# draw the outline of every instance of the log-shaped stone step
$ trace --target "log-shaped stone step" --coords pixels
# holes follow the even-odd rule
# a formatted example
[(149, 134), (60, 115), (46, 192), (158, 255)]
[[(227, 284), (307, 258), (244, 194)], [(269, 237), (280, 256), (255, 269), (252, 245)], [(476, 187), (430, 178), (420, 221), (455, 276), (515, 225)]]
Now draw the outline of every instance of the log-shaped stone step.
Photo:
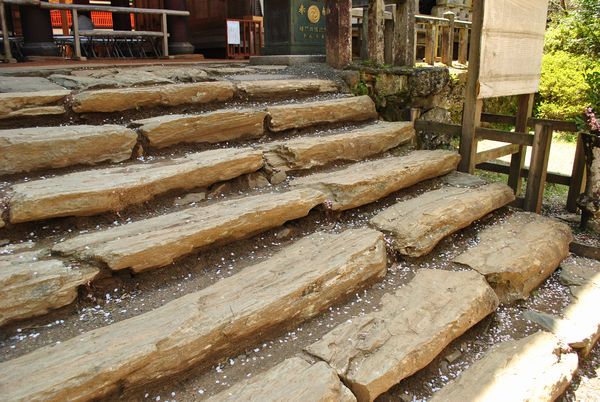
[(414, 139), (415, 131), (412, 122), (380, 122), (372, 125), (347, 132), (325, 136), (309, 137), (273, 142), (263, 146), (267, 163), (278, 170), (288, 171), (308, 169), (318, 166), (322, 166), (339, 160), (360, 161), (370, 156), (377, 155)]
[(99, 272), (97, 268), (72, 266), (56, 259), (46, 258), (48, 251), (34, 251), (28, 248), (14, 246), (0, 247), (0, 326), (10, 321), (42, 315), (53, 309), (55, 309), (68, 305), (76, 299), (78, 286), (91, 281)]
[(413, 374), (428, 364), (452, 341), (496, 309), (499, 302), (495, 294), (482, 276), (472, 271), (455, 272), (439, 270), (421, 269), (410, 283), (393, 294), (384, 295), (379, 310), (362, 316), (355, 317), (340, 325), (327, 334), (319, 341), (306, 348), (307, 352), (324, 361), (334, 368), (359, 401), (371, 401), (405, 378)]
[(65, 109), (62, 103), (66, 97), (71, 93), (67, 90), (47, 90), (49, 91), (0, 93), (0, 119), (5, 119), (19, 117), (46, 115), (50, 115), (65, 114)]
[(118, 125), (88, 126), (83, 124), (74, 126), (42, 127), (0, 130), (0, 175), (29, 171), (45, 168), (57, 168), (80, 164), (91, 165), (105, 161), (120, 162), (130, 158), (134, 147), (137, 142), (137, 135), (134, 131)]
[(227, 402), (250, 401), (273, 402), (279, 401), (294, 402), (304, 402), (308, 401), (323, 402), (329, 401), (344, 402), (355, 402), (356, 398), (349, 389), (345, 387), (334, 370), (323, 362), (311, 364), (299, 357), (294, 357), (286, 360), (269, 370), (256, 376), (234, 385), (230, 388), (208, 399), (208, 402)]
[(574, 349), (578, 350), (583, 356), (587, 356), (600, 338), (600, 292), (600, 262), (580, 257), (564, 261), (561, 265), (560, 282), (571, 287), (572, 301), (562, 313), (562, 318), (545, 315), (533, 314), (533, 316), (544, 317), (543, 322), (533, 319)]
[(517, 341), (510, 341), (499, 344), (493, 348), (480, 360), (476, 362), (466, 370), (454, 381), (448, 384), (434, 395), (430, 402), (457, 402), (470, 401), (479, 402), (530, 401), (551, 402), (555, 400), (567, 389), (578, 366), (577, 353), (561, 353), (561, 345), (557, 338), (547, 332), (540, 332)]
[(291, 98), (302, 96), (306, 96), (337, 92), (339, 89), (337, 85), (334, 81), (317, 79), (291, 79), (287, 80), (242, 80), (236, 84), (237, 89), (243, 97), (253, 99), (270, 99), (286, 97)]
[(298, 103), (268, 107), (266, 111), (270, 114), (269, 129), (276, 132), (331, 123), (349, 122), (358, 122), (375, 119), (379, 116), (378, 115), (374, 103), (368, 95), (363, 96), (352, 97), (330, 100), (312, 102)]
[(485, 229), (479, 234), (480, 242), (475, 246), (458, 256), (454, 261), (468, 266), (485, 276), (496, 292), (503, 303), (510, 303), (516, 300), (527, 298), (532, 290), (536, 287), (555, 271), (563, 259), (569, 255), (569, 245), (572, 240), (572, 234), (570, 229), (566, 224), (532, 213), (514, 213), (504, 223)]
[(391, 235), (394, 249), (404, 255), (415, 257), (426, 255), (445, 237), (469, 225), (493, 211), (506, 205), (515, 199), (512, 189), (504, 184), (496, 183), (473, 188), (444, 187), (440, 189), (428, 192), (407, 201), (398, 203), (384, 210), (371, 219), (371, 224), (377, 228)]
[(461, 157), (456, 152), (441, 150), (433, 151), (415, 151), (405, 156), (399, 157), (391, 157), (368, 162), (354, 164), (344, 169), (297, 178), (290, 183), (292, 186), (314, 188), (327, 193), (329, 197), (329, 207), (334, 210), (344, 210), (353, 208), (376, 201), (396, 191), (409, 187), (422, 181), (440, 176), (455, 170)]
[(196, 207), (144, 220), (98, 232), (78, 236), (55, 246), (54, 251), (84, 259), (97, 260), (107, 264), (110, 269), (117, 270), (129, 268), (137, 272), (170, 264), (174, 259), (191, 253), (196, 249), (218, 242), (222, 244), (243, 238), (281, 225), (287, 221), (306, 216), (312, 208), (325, 201), (325, 194), (308, 188), (282, 193), (271, 193), (220, 202), (204, 207)]
[(133, 122), (133, 125), (139, 126), (138, 130), (148, 141), (151, 146), (157, 148), (162, 148), (181, 143), (213, 143), (261, 137), (264, 133), (264, 124), (267, 113), (261, 110), (243, 109), (239, 110), (222, 110), (196, 115), (169, 115), (150, 118)]
[(201, 104), (226, 101), (233, 98), (235, 91), (234, 85), (226, 80), (216, 82), (210, 82), (164, 85), (148, 87), (112, 89), (85, 91), (74, 95), (72, 108), (76, 113), (99, 112), (116, 112), (147, 107), (170, 106), (177, 106), (185, 104)]
[(180, 190), (206, 186), (217, 182), (231, 179), (246, 173), (254, 172), (262, 167), (264, 162), (262, 153), (248, 148), (237, 149), (231, 148), (189, 154), (185, 157), (148, 164), (141, 164), (78, 172), (52, 178), (38, 180), (14, 185), (9, 203), (10, 222), (15, 223), (67, 216), (87, 216), (109, 211), (118, 211), (130, 205), (146, 201), (158, 195), (176, 189)]
[(317, 233), (292, 244), (265, 261), (247, 268), (204, 289), (172, 301), (157, 309), (126, 320), (97, 329), (61, 343), (41, 348), (21, 357), (0, 363), (0, 388), (4, 399), (13, 401), (54, 400), (91, 400), (134, 385), (139, 386), (179, 373), (195, 365), (205, 365), (240, 351), (261, 339), (261, 334), (299, 323), (318, 314), (331, 305), (385, 275), (387, 259), (382, 233), (367, 229), (359, 229), (336, 234)]

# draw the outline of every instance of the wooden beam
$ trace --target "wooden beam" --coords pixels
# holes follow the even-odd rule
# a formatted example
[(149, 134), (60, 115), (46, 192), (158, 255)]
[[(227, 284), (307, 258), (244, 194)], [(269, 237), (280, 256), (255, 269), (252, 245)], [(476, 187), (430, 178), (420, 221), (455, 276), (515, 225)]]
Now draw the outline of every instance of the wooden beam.
[(581, 257), (592, 259), (600, 260), (600, 248), (575, 242), (570, 243), (570, 251), (575, 254)]
[(436, 51), (435, 47), (437, 34), (437, 25), (429, 23), (426, 26), (425, 49), (424, 62), (430, 65), (434, 65), (435, 61)]
[(551, 124), (553, 131), (575, 132), (579, 131), (576, 124), (577, 123), (557, 120), (544, 119), (530, 118), (528, 120), (528, 126), (532, 128), (537, 124)]
[(515, 116), (486, 113), (482, 113), (481, 117), (481, 121), (483, 122), (497, 124), (505, 124), (514, 126), (516, 123), (516, 118)]
[(352, 9), (351, 0), (326, 0), (326, 8), (327, 12), (326, 25), (327, 34), (325, 35), (326, 47), (326, 55), (327, 63), (334, 68), (341, 69), (352, 63), (352, 19), (351, 15)]
[(385, 4), (384, 0), (369, 0), (368, 13), (368, 51), (369, 59), (378, 64), (383, 64), (385, 60), (384, 59), (384, 18)]
[(468, 46), (469, 32), (468, 28), (459, 28), (459, 37), (458, 60), (459, 63), (465, 65), (468, 60)]
[(395, 32), (396, 42), (394, 46), (395, 50), (395, 55), (394, 60), (396, 65), (412, 67), (415, 62), (415, 0), (397, 0)]
[(460, 149), (461, 161), (459, 165), (459, 170), (468, 173), (473, 173), (475, 157), (477, 150), (476, 128), (480, 125), (480, 121), (482, 109), (482, 100), (478, 99), (479, 91), (479, 85), (481, 42), (481, 37), (484, 14), (484, 0), (473, 2), (472, 16), (473, 24), (469, 57), (469, 65), (465, 97), (465, 101), (463, 115), (463, 125), (460, 144)]
[(74, 38), (74, 50), (75, 54), (73, 58), (75, 60), (86, 60), (81, 54), (81, 46), (78, 16), (78, 10), (73, 8), (72, 13), (72, 22)]
[(577, 203), (578, 198), (585, 190), (585, 179), (586, 171), (585, 156), (581, 134), (578, 133), (576, 150), (571, 177), (572, 177), (567, 199), (567, 210), (572, 213), (576, 212), (578, 208)]
[[(522, 182), (520, 172), (523, 167), (525, 162), (526, 152), (525, 146), (521, 146), (518, 151), (518, 152), (512, 155), (511, 160), (510, 171), (508, 179), (508, 185), (512, 188), (516, 195), (521, 195)], [(518, 107), (515, 122), (515, 131), (523, 133), (528, 132), (527, 122), (533, 111), (534, 94), (526, 94), (518, 96)]]
[(368, 14), (368, 8), (363, 8), (363, 12), (360, 35), (360, 57), (363, 61), (369, 59), (368, 46), (368, 25), (369, 21)]
[[(510, 170), (510, 166), (498, 163), (490, 162), (483, 162), (476, 165), (477, 169), (503, 174), (508, 174)], [(572, 185), (571, 184), (571, 176), (564, 175), (559, 173), (548, 172), (546, 178), (546, 182), (556, 184), (568, 186)], [(526, 167), (521, 170), (521, 177), (527, 177), (529, 173), (529, 169)]]
[(425, 131), (443, 134), (453, 136), (460, 136), (462, 131), (462, 126), (453, 124), (441, 123), (430, 121), (421, 120), (417, 120), (415, 123), (415, 130), (420, 131)]
[(444, 18), (446, 18), (449, 22), (448, 26), (443, 28), (442, 43), (442, 63), (451, 68), (453, 60), (454, 40), (454, 26), (455, 14), (449, 11), (444, 13)]
[(385, 18), (384, 27), (384, 60), (386, 64), (393, 65), (394, 59), (394, 33), (395, 25), (396, 9), (396, 5), (390, 5), (392, 10), (391, 14), (394, 18)]
[(537, 124), (535, 130), (534, 143), (532, 149), (531, 161), (529, 175), (527, 181), (527, 188), (525, 198), (524, 209), (527, 211), (540, 213), (541, 209), (546, 179), (548, 163), (553, 131), (551, 124)]
[(504, 156), (513, 154), (518, 151), (520, 145), (512, 144), (508, 144), (506, 145), (484, 151), (477, 153), (475, 157), (475, 164), (480, 164), (478, 163), (486, 162), (497, 159)]
[(163, 57), (168, 59), (169, 55), (168, 42), (168, 29), (167, 18), (167, 14), (162, 14), (161, 26), (163, 35), (162, 39), (163, 49)]
[(533, 146), (533, 136), (527, 133), (515, 132), (510, 132), (499, 130), (490, 129), (484, 128), (477, 128), (476, 130), (477, 138), (484, 140), (491, 140), (500, 142), (504, 142), (524, 146)]

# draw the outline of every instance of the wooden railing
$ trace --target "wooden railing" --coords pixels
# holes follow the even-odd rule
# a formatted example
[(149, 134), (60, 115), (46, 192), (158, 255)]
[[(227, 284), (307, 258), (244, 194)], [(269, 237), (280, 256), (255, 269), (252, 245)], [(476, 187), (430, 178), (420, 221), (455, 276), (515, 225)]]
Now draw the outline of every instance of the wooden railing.
[(235, 43), (231, 43), (231, 38), (228, 33), (226, 36), (227, 46), (227, 58), (248, 58), (252, 56), (260, 55), (264, 43), (263, 30), (263, 22), (262, 17), (253, 17), (253, 19), (226, 19), (226, 27), (233, 23), (234, 24), (239, 24), (239, 36), (238, 40), (234, 40)]
[[(93, 5), (61, 4), (57, 3), (39, 2), (40, 7), (47, 9), (66, 10), (70, 10), (72, 14), (74, 41), (74, 58), (80, 60), (84, 59), (81, 54), (81, 36), (96, 36), (96, 34), (118, 38), (149, 37), (156, 37), (162, 39), (162, 51), (163, 57), (168, 57), (168, 39), (167, 16), (189, 16), (190, 12), (173, 10), (107, 6)], [(78, 13), (81, 11), (143, 14), (161, 15), (161, 32), (147, 31), (80, 31), (78, 21)]]
[[(454, 60), (454, 53), (455, 43), (458, 42), (458, 54), (457, 61), (461, 64), (466, 64), (468, 60), (469, 36), (472, 24), (470, 21), (457, 20), (453, 12), (446, 12), (443, 18), (426, 15), (414, 15), (414, 27), (401, 26), (396, 20), (397, 11), (396, 5), (392, 5), (383, 13), (384, 23), (384, 59), (387, 64), (394, 64), (394, 55), (397, 49), (393, 49), (397, 41), (395, 37), (400, 34), (399, 30), (414, 32), (414, 38), (406, 43), (411, 43), (414, 48), (412, 52), (407, 52), (412, 55), (411, 65), (417, 62), (415, 50), (419, 47), (424, 47), (424, 56), (423, 61), (433, 66), (437, 60), (450, 67)], [(368, 24), (363, 23), (368, 20), (368, 8), (352, 8), (352, 17), (357, 20), (358, 36), (360, 40), (360, 59), (369, 59)], [(424, 43), (419, 43), (419, 35), (424, 36)]]

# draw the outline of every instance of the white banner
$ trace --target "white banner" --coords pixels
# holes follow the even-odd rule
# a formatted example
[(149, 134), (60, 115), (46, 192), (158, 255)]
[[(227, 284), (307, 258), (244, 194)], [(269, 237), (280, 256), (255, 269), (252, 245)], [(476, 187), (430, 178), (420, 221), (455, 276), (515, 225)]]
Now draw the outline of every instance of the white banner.
[(240, 23), (237, 21), (227, 21), (227, 43), (231, 45), (240, 45), (241, 43), (240, 32)]

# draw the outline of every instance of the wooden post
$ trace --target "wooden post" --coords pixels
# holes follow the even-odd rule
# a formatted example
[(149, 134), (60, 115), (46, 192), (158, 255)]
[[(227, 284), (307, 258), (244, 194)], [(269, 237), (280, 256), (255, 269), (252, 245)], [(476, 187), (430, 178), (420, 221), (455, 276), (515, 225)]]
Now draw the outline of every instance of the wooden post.
[(351, 14), (352, 4), (352, 0), (326, 0), (326, 53), (327, 63), (334, 68), (340, 69), (348, 65), (352, 62), (352, 19)]
[(392, 65), (394, 58), (394, 32), (396, 13), (396, 5), (391, 5), (390, 7), (392, 15), (392, 19), (384, 19), (384, 60), (386, 64)]
[(426, 25), (425, 52), (424, 50), (425, 55), (424, 59), (425, 63), (431, 65), (435, 65), (435, 38), (437, 35), (437, 30), (436, 25), (430, 22), (427, 22)]
[(164, 59), (169, 57), (169, 53), (168, 38), (167, 14), (164, 13), (160, 16), (162, 17), (161, 24), (162, 31), (163, 35), (163, 55)]
[(463, 122), (460, 146), (460, 150), (461, 160), (459, 166), (460, 171), (473, 174), (475, 157), (477, 150), (476, 128), (479, 126), (483, 101), (478, 98), (479, 92), (480, 57), (481, 43), (481, 33), (483, 24), (484, 4), (484, 0), (473, 2), (473, 15), (472, 36), (469, 57), (469, 65), (465, 97), (465, 102), (463, 114)]
[(395, 49), (395, 55), (394, 60), (396, 65), (413, 67), (415, 62), (415, 0), (397, 0), (395, 32), (396, 42), (394, 47)]
[(5, 11), (5, 7), (4, 2), (0, 0), (0, 15), (2, 34), (3, 38), (4, 54), (4, 61), (8, 63), (16, 63), (16, 60), (12, 57), (12, 53), (10, 44), (10, 40), (6, 18)]
[(446, 12), (442, 15), (449, 21), (448, 26), (444, 27), (443, 31), (442, 44), (442, 63), (450, 67), (452, 66), (453, 59), (454, 39), (454, 26), (455, 14), (452, 12)]
[(384, 0), (369, 0), (368, 13), (368, 51), (369, 59), (378, 64), (384, 64), (384, 17), (385, 5)]
[(535, 135), (533, 144), (531, 161), (527, 183), (527, 188), (524, 203), (524, 210), (532, 212), (540, 213), (542, 204), (547, 172), (549, 156), (551, 146), (553, 129), (551, 124), (545, 123), (541, 123), (535, 125)]
[(78, 13), (77, 9), (72, 9), (72, 21), (74, 40), (75, 60), (85, 60), (81, 54), (81, 46), (79, 30)]
[[(520, 146), (518, 152), (512, 155), (508, 180), (508, 184), (513, 190), (517, 196), (520, 196), (522, 192), (522, 179), (520, 173), (524, 166), (526, 151), (526, 146)], [(532, 114), (534, 98), (534, 94), (526, 94), (518, 96), (518, 106), (516, 118), (515, 129), (516, 132), (524, 133), (528, 133), (528, 120)]]
[(577, 200), (580, 194), (582, 194), (585, 190), (585, 180), (586, 170), (585, 157), (581, 135), (582, 134), (578, 134), (577, 141), (577, 146), (573, 166), (567, 201), (567, 211), (574, 213), (577, 211)]
[(464, 65), (467, 63), (468, 51), (468, 40), (469, 32), (468, 28), (459, 28), (459, 38), (458, 61), (459, 63)]
[(368, 8), (363, 8), (363, 12), (361, 28), (360, 39), (360, 57), (363, 61), (369, 59), (368, 46), (368, 25), (369, 21), (368, 14)]

